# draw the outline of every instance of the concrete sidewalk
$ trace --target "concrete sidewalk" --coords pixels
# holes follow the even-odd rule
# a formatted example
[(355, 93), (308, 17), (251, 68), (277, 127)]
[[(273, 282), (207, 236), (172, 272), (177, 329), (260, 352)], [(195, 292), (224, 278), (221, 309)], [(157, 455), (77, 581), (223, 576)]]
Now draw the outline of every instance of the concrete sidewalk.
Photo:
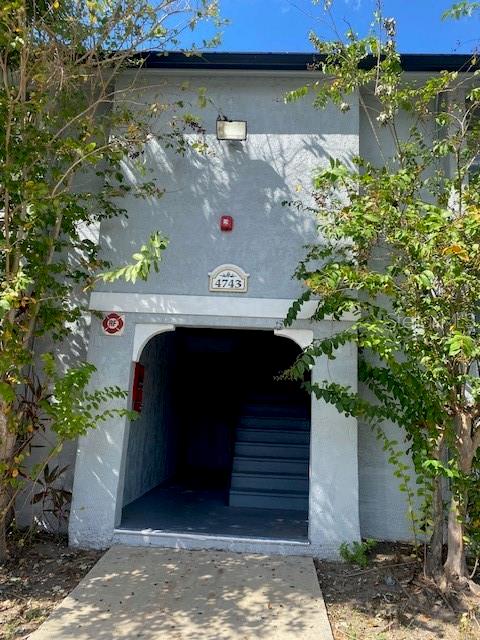
[(120, 638), (156, 640), (333, 640), (323, 599), (318, 584), (312, 559), (300, 557), (270, 557), (227, 553), (116, 546), (107, 552), (78, 586), (56, 609), (48, 620), (30, 636), (30, 640), (107, 640)]

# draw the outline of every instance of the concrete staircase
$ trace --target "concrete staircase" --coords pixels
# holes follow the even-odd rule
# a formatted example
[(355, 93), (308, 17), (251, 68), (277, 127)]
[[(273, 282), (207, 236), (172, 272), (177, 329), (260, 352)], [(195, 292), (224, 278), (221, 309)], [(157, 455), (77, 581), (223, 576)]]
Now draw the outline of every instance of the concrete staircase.
[(229, 502), (229, 506), (308, 511), (308, 478), (310, 431), (310, 422), (307, 409), (303, 405), (287, 397), (281, 399), (277, 396), (257, 398), (244, 406), (237, 426)]

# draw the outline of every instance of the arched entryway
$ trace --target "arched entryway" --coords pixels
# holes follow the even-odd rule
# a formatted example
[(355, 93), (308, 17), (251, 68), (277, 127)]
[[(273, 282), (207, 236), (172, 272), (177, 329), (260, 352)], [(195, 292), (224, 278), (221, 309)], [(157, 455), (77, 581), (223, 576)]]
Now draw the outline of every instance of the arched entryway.
[(310, 397), (295, 383), (278, 380), (277, 375), (293, 363), (301, 348), (291, 340), (276, 336), (273, 331), (216, 329), (178, 328), (152, 337), (143, 348), (139, 361), (145, 368), (143, 407), (139, 417), (130, 427), (126, 456), (121, 529), (186, 532), (243, 537), (305, 540), (308, 535), (308, 511), (310, 424)]

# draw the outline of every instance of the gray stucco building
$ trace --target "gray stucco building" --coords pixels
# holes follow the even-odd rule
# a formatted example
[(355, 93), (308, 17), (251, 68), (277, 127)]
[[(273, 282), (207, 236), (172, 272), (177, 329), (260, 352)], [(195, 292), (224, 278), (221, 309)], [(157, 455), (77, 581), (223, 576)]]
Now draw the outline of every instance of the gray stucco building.
[[(369, 429), (338, 413), (335, 408), (274, 380), (274, 375), (316, 336), (332, 335), (353, 318), (311, 323), (308, 304), (292, 328), (283, 328), (286, 311), (303, 289), (292, 275), (307, 243), (316, 239), (315, 221), (309, 213), (283, 204), (299, 198), (309, 205), (312, 172), (333, 157), (348, 162), (359, 153), (376, 163), (382, 160), (357, 95), (345, 115), (332, 107), (316, 111), (308, 99), (285, 105), (283, 95), (312, 79), (311, 56), (292, 54), (209, 54), (195, 59), (176, 54), (164, 57), (151, 56), (139, 79), (143, 90), (136, 99), (148, 104), (160, 93), (164, 102), (174, 102), (203, 88), (209, 101), (201, 113), (205, 133), (189, 132), (190, 142), (200, 136), (209, 149), (203, 155), (189, 149), (181, 156), (153, 136), (143, 158), (166, 191), (161, 199), (126, 199), (128, 219), (103, 223), (98, 236), (106, 258), (117, 264), (128, 258), (153, 231), (160, 230), (171, 240), (159, 272), (146, 282), (102, 284), (90, 295), (90, 308), (95, 311), (87, 334), (88, 358), (97, 368), (94, 385), (115, 384), (131, 392), (126, 405), (131, 406), (143, 378), (142, 409), (137, 422), (117, 418), (88, 433), (70, 453), (74, 478), (69, 534), (72, 545), (102, 547), (116, 542), (197, 548), (210, 548), (335, 556), (340, 543), (366, 537), (405, 540), (411, 538), (404, 500), (384, 453)], [(341, 348), (335, 361), (319, 359), (311, 371), (312, 380), (336, 380), (357, 389), (357, 356), (354, 345)], [(404, 67), (414, 75), (462, 66), (457, 57), (405, 56)], [(216, 139), (217, 117), (247, 122), (246, 140), (229, 141)], [(233, 222), (233, 230), (221, 230), (221, 216), (230, 216)], [(125, 161), (125, 176), (134, 183), (136, 171)], [(388, 150), (388, 140), (380, 128), (375, 133)], [(120, 80), (126, 88), (130, 80), (127, 73)], [(215, 282), (216, 267), (222, 267), (219, 282)], [(158, 133), (162, 134), (164, 122), (159, 116)]]

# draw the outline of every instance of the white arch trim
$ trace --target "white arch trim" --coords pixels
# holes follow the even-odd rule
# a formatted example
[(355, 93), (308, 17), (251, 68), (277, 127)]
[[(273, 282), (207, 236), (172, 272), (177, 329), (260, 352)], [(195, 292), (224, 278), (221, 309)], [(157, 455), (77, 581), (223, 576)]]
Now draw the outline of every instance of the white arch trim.
[[(153, 336), (166, 332), (175, 331), (175, 325), (171, 324), (158, 324), (154, 323), (142, 324), (135, 324), (133, 351), (133, 361), (138, 361), (144, 348), (147, 343)], [(273, 331), (276, 336), (283, 337), (291, 340), (303, 349), (311, 345), (313, 341), (313, 331), (301, 329), (282, 329)]]
[(313, 341), (313, 330), (293, 329), (281, 329), (273, 331), (276, 336), (283, 337), (289, 339), (293, 341), (303, 349), (311, 345)]
[(135, 328), (133, 350), (133, 361), (137, 363), (145, 346), (150, 339), (154, 336), (165, 332), (174, 331), (175, 329), (175, 325), (169, 324), (158, 324), (153, 323), (149, 324), (136, 324)]

